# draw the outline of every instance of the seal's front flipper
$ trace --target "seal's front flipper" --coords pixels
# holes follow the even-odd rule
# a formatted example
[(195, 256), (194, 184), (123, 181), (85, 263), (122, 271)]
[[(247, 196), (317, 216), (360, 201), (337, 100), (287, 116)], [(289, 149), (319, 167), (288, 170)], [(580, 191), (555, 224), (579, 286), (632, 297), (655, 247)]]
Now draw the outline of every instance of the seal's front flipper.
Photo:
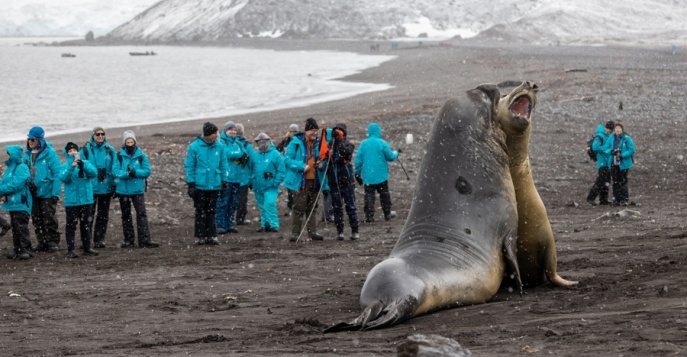
[[(514, 236), (513, 232), (509, 232), (503, 243), (503, 252), (506, 265), (507, 278), (509, 278), (515, 282), (516, 287), (519, 291), (520, 296), (524, 295), (523, 294), (523, 284), (521, 280), (517, 258), (516, 247), (516, 240)], [(507, 286), (511, 286), (510, 282), (505, 282)]]

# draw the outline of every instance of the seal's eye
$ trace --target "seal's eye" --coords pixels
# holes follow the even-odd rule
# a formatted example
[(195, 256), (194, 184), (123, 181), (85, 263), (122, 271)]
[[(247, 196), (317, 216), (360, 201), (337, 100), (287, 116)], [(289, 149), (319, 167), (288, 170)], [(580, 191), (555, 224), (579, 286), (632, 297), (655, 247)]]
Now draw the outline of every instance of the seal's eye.
[(459, 193), (464, 194), (468, 194), (472, 192), (472, 186), (464, 177), (460, 176), (459, 176), (457, 180), (456, 179), (455, 187)]

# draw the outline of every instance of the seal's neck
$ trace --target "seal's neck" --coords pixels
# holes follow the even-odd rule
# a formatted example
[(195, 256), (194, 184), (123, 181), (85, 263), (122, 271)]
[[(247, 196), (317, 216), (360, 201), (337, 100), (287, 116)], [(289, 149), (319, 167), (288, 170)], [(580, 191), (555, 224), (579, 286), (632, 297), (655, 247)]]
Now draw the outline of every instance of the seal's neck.
[(508, 133), (506, 142), (507, 144), (507, 149), (509, 157), (509, 167), (522, 166), (529, 166), (529, 148), (530, 128), (528, 128), (524, 131), (519, 133)]

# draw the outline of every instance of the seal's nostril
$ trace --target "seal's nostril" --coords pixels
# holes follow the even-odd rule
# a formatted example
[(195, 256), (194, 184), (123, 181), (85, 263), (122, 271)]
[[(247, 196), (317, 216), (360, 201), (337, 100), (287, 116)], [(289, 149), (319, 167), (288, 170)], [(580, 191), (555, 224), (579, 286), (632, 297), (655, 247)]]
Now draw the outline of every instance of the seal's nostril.
[(456, 180), (455, 187), (459, 193), (464, 194), (468, 194), (472, 192), (472, 188), (471, 184), (463, 177), (461, 176)]

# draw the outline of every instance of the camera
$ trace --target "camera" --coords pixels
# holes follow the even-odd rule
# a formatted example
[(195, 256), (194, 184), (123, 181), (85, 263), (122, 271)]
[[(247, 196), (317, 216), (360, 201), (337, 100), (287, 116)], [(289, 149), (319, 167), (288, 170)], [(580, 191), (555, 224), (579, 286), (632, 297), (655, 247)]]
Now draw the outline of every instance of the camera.
[(103, 182), (105, 181), (107, 177), (107, 173), (106, 168), (98, 168), (97, 171), (97, 178), (98, 182)]
[(265, 172), (264, 174), (264, 178), (267, 179), (272, 179), (273, 177), (273, 176), (272, 172)]

